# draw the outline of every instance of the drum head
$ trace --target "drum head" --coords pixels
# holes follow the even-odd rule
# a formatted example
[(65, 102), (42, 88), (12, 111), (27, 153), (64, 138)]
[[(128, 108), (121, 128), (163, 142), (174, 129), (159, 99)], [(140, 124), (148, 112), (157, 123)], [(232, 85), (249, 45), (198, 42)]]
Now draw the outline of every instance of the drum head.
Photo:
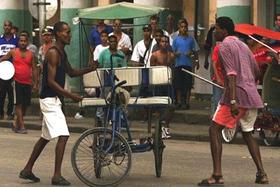
[(7, 80), (11, 79), (14, 75), (15, 71), (13, 64), (9, 61), (3, 61), (1, 62), (0, 63), (0, 79)]

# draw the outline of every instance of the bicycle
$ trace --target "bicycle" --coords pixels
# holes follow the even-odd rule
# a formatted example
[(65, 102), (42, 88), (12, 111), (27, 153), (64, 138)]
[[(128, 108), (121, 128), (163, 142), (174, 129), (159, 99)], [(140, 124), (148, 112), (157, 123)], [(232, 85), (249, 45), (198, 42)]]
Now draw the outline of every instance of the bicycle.
[[(114, 73), (114, 70), (109, 72), (112, 81), (111, 96), (108, 101), (105, 101), (105, 105), (107, 110), (106, 121), (104, 127), (95, 127), (84, 132), (76, 142), (72, 150), (71, 156), (71, 160), (74, 171), (80, 180), (89, 186), (116, 186), (122, 182), (127, 177), (131, 167), (132, 163), (131, 157), (133, 152), (134, 153), (144, 152), (154, 150), (156, 176), (160, 178), (162, 170), (162, 157), (165, 146), (161, 134), (161, 123), (157, 120), (155, 124), (154, 132), (152, 133), (152, 137), (148, 137), (145, 139), (141, 139), (140, 143), (138, 144), (133, 141), (125, 109), (122, 104), (120, 97), (116, 91), (119, 88), (127, 82), (125, 80), (120, 82), (115, 85), (114, 82), (118, 79)], [(135, 98), (134, 102), (138, 101), (143, 102), (146, 98), (141, 99)], [(123, 131), (125, 131), (127, 138), (124, 138)]]

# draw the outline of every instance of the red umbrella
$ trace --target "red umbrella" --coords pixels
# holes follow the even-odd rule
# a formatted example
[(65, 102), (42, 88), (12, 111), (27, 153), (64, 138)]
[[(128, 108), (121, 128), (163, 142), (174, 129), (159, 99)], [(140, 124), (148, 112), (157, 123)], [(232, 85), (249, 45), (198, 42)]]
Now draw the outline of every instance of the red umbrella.
[(267, 38), (275, 40), (280, 40), (280, 32), (278, 32), (262, 27), (249, 24), (236, 24), (235, 27), (235, 31), (246, 35), (251, 35), (256, 34), (261, 36)]

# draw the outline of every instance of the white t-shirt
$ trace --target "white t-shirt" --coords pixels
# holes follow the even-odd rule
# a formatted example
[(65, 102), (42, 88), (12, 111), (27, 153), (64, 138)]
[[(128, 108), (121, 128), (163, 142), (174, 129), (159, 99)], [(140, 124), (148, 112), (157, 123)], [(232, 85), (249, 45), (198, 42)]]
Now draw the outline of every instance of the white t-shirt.
[[(122, 35), (118, 43), (118, 48), (119, 50), (123, 48), (121, 47), (125, 47), (127, 48), (131, 51), (132, 50), (132, 46), (131, 41), (128, 35), (123, 32), (122, 31)], [(113, 32), (108, 35), (110, 36), (114, 34)]]
[[(143, 57), (146, 50), (146, 47), (144, 43), (144, 40), (139, 41), (135, 46), (131, 57), (131, 59), (132, 61), (139, 62), (141, 56), (142, 57)], [(146, 54), (144, 61), (147, 67), (151, 66), (150, 65), (150, 58), (152, 53), (151, 50), (152, 48), (150, 47)]]
[(100, 53), (105, 49), (109, 48), (109, 44), (108, 46), (103, 46), (102, 44), (98, 44), (100, 45), (97, 45), (93, 53), (94, 61), (98, 61)]

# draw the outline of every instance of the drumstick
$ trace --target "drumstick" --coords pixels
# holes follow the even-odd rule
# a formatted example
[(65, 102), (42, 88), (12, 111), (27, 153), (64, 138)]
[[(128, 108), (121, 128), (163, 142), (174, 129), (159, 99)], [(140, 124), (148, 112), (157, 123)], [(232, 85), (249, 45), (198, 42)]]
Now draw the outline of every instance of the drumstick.
[(201, 80), (213, 85), (214, 86), (218, 87), (222, 89), (226, 89), (225, 88), (215, 83), (200, 76), (190, 71), (183, 68), (182, 67), (182, 71), (183, 71), (190, 74), (195, 77)]

